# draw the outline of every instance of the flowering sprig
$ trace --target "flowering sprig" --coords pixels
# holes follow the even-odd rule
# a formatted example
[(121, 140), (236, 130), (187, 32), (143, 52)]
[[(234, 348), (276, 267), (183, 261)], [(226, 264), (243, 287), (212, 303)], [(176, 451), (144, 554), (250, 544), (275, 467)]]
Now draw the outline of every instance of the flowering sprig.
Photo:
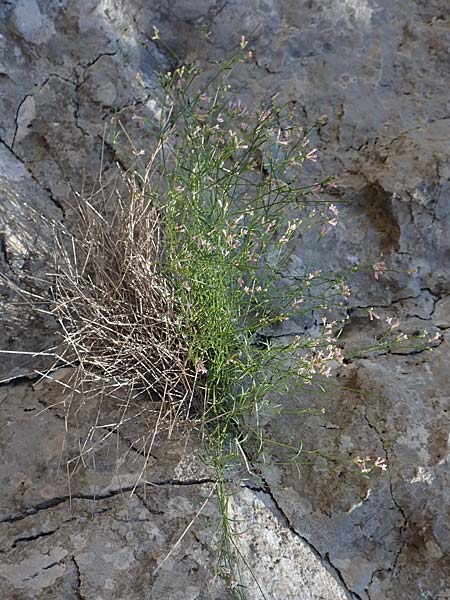
[(358, 456), (353, 460), (353, 464), (356, 466), (357, 470), (356, 472), (366, 477), (373, 472), (377, 470), (386, 471), (388, 467), (385, 459), (381, 457), (372, 458), (371, 456), (366, 456), (364, 457)]

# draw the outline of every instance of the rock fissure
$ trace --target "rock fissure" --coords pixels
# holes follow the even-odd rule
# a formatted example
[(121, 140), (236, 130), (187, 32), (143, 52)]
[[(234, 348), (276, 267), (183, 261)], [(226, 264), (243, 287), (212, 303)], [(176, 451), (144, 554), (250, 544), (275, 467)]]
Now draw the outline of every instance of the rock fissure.
[[(404, 538), (396, 554), (392, 565), (390, 569), (389, 568), (391, 580), (392, 579), (396, 571), (399, 559), (406, 545), (406, 541)], [(404, 528), (403, 526), (402, 531), (403, 533)]]
[(373, 583), (374, 580), (376, 576), (377, 575), (382, 573), (386, 570), (384, 569), (377, 569), (373, 571), (370, 581), (365, 591), (367, 595), (369, 600), (371, 600), (371, 592), (370, 588)]
[(28, 166), (26, 161), (18, 154), (14, 151), (12, 147), (7, 144), (1, 137), (0, 139), (0, 143), (4, 145), (11, 153), (25, 168), (30, 175), (34, 182), (40, 187), (47, 192), (49, 198), (61, 213), (62, 217), (63, 221), (65, 217), (65, 210), (61, 202), (55, 198), (50, 188), (43, 185)]
[(98, 138), (104, 146), (110, 153), (113, 158), (114, 162), (119, 166), (123, 173), (124, 173), (128, 172), (128, 168), (118, 154), (115, 149), (113, 145), (107, 141), (104, 137), (98, 136)]
[(390, 463), (391, 459), (390, 453), (385, 442), (382, 434), (378, 427), (371, 422), (367, 415), (367, 411), (364, 411), (363, 415), (366, 422), (370, 429), (374, 431), (379, 439), (388, 464), (388, 486), (391, 499), (401, 517), (402, 521), (401, 525), (398, 526), (400, 539), (400, 544), (392, 564), (389, 570), (392, 572), (395, 568), (399, 556), (405, 543), (404, 536), (404, 531), (408, 523), (408, 519), (404, 510), (396, 498), (394, 493), (391, 472), (391, 467)]
[(37, 571), (32, 575), (30, 577), (26, 577), (25, 576), (24, 581), (31, 581), (36, 578), (41, 574), (41, 571), (46, 571), (51, 569), (57, 566), (64, 564), (64, 560), (62, 559), (58, 561), (54, 561), (49, 564), (45, 566), (43, 566), (41, 570)]
[(27, 93), (22, 99), (19, 103), (16, 110), (14, 121), (14, 125), (15, 127), (10, 149), (13, 150), (18, 130), (19, 126), (19, 117), (20, 111), (23, 105), (29, 97), (33, 97), (33, 93)]
[(68, 501), (70, 497), (66, 496), (61, 497), (55, 497), (45, 501), (38, 503), (23, 510), (17, 512), (10, 515), (0, 517), (0, 523), (13, 523), (34, 515), (41, 511), (50, 509), (55, 507)]
[(170, 479), (155, 481), (144, 481), (134, 485), (130, 485), (100, 493), (81, 493), (70, 495), (58, 496), (34, 505), (7, 516), (0, 517), (0, 523), (13, 523), (34, 515), (41, 511), (50, 509), (62, 504), (76, 500), (99, 501), (112, 498), (116, 496), (121, 495), (143, 489), (145, 486), (154, 487), (159, 487), (170, 486), (177, 487), (214, 484), (216, 480), (209, 478), (200, 478), (198, 479), (188, 479), (184, 480)]
[(0, 231), (0, 255), (3, 259), (4, 262), (10, 270), (11, 267), (9, 261), (8, 251), (6, 241), (6, 237), (4, 233)]
[(37, 540), (46, 537), (51, 536), (61, 529), (58, 526), (56, 529), (49, 531), (43, 531), (38, 533), (34, 535), (20, 537), (15, 539), (11, 547), (16, 548), (18, 543), (25, 543)]
[(117, 49), (111, 52), (102, 52), (98, 54), (95, 58), (85, 64), (79, 63), (78, 65), (82, 70), (82, 74), (80, 82), (78, 84), (78, 88), (84, 84), (86, 80), (86, 75), (85, 77), (86, 72), (92, 67), (102, 58), (107, 56), (112, 57), (116, 56), (119, 50)]
[(104, 425), (100, 428), (109, 432), (114, 435), (118, 436), (123, 441), (124, 441), (128, 448), (146, 460), (150, 458), (157, 460), (157, 457), (151, 453), (146, 452), (142, 449), (140, 449), (132, 442), (125, 437), (121, 437), (119, 432), (117, 428), (111, 427)]
[(74, 554), (71, 558), (71, 562), (73, 563), (75, 573), (76, 581), (75, 586), (76, 596), (77, 600), (85, 600), (85, 598), (82, 593), (82, 585), (81, 570), (79, 565), (75, 557), (75, 555)]
[(74, 93), (73, 97), (74, 101), (74, 108), (73, 112), (74, 120), (75, 125), (77, 128), (84, 136), (89, 137), (91, 136), (91, 133), (87, 131), (81, 126), (79, 116), (80, 108), (80, 104), (78, 92), (81, 84), (75, 84), (74, 87)]
[[(387, 309), (396, 304), (410, 300), (417, 300), (421, 298), (423, 292), (428, 292), (432, 297), (433, 302), (439, 301), (439, 297), (435, 294), (428, 288), (421, 288), (419, 294), (414, 295), (410, 295), (403, 297), (397, 298), (386, 304), (382, 304), (376, 303), (364, 305), (356, 305), (349, 307), (349, 311), (358, 310), (365, 310), (371, 308), (383, 308)], [(416, 317), (418, 315), (408, 315)]]
[(316, 557), (335, 578), (343, 588), (350, 599), (359, 600), (363, 600), (358, 594), (349, 588), (339, 569), (333, 564), (328, 553), (322, 554), (314, 544), (297, 530), (282, 508), (271, 490), (267, 480), (263, 477), (261, 473), (257, 473), (259, 478), (263, 484), (262, 486), (256, 486), (245, 481), (242, 485), (253, 492), (266, 495), (269, 499), (269, 509), (272, 505), (272, 511), (278, 519), (294, 536), (302, 541), (312, 552)]
[[(39, 372), (35, 371), (31, 371), (28, 373), (22, 373), (19, 375), (4, 379), (0, 381), (0, 388), (19, 385), (25, 383), (31, 386), (40, 382), (43, 378), (43, 374)], [(67, 365), (60, 365), (46, 371), (44, 376), (47, 376), (56, 371)], [(49, 409), (51, 409), (51, 406), (47, 405), (44, 400), (40, 400), (39, 403)], [(34, 356), (39, 356), (40, 352), (36, 352)], [(22, 353), (18, 352), (17, 354), (19, 355)], [(10, 351), (13, 353), (15, 351)], [(33, 356), (32, 352), (31, 356)]]

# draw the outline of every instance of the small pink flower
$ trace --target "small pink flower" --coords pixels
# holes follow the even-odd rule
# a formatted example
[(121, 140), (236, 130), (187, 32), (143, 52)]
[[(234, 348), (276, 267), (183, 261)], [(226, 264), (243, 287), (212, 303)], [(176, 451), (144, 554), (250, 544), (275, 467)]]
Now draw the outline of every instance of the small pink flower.
[(385, 459), (379, 457), (378, 456), (374, 463), (374, 465), (384, 471), (387, 470), (387, 465)]
[(375, 313), (373, 308), (371, 307), (370, 307), (366, 310), (368, 310), (369, 320), (372, 321), (375, 319), (379, 320), (380, 318), (380, 316)]
[(429, 338), (428, 341), (428, 343), (432, 343), (435, 342), (440, 341), (441, 337), (441, 335), (438, 331), (434, 336)]
[(374, 276), (376, 280), (379, 280), (380, 275), (385, 271), (387, 270), (386, 262), (382, 261), (374, 264), (373, 267), (374, 272)]
[(392, 317), (388, 317), (387, 319), (386, 317), (386, 321), (392, 330), (393, 329), (398, 328), (400, 325), (401, 324), (397, 321), (393, 322), (393, 318)]
[(316, 162), (317, 160), (317, 149), (314, 149), (312, 150), (306, 154), (306, 159), (312, 161), (312, 162)]
[(338, 211), (337, 207), (333, 204), (330, 204), (329, 207), (330, 213), (331, 211), (333, 215), (337, 216), (339, 211)]

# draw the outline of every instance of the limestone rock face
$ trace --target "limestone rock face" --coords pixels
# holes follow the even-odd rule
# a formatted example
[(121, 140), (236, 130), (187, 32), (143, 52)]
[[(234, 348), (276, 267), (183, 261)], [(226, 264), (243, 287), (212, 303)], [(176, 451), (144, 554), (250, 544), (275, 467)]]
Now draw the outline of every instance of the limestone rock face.
[[(250, 37), (254, 56), (233, 75), (243, 101), (254, 105), (274, 94), (294, 106), (307, 126), (323, 117), (313, 142), (319, 149), (319, 161), (309, 169), (307, 176), (337, 175), (336, 202), (341, 201), (339, 225), (320, 245), (298, 247), (295, 265), (312, 261), (329, 269), (344, 270), (359, 262), (383, 260), (389, 270), (379, 278), (361, 272), (351, 281), (350, 320), (342, 335), (347, 344), (363, 345), (377, 334), (376, 325), (368, 320), (366, 307), (400, 320), (405, 334), (424, 329), (439, 338), (433, 352), (366, 355), (345, 366), (324, 394), (304, 401), (327, 411), (319, 418), (273, 418), (265, 424), (267, 435), (320, 450), (323, 458), (299, 470), (285, 466), (278, 453), (268, 457), (259, 491), (244, 489), (232, 499), (232, 513), (249, 524), (239, 539), (240, 549), (256, 576), (243, 575), (250, 598), (259, 598), (258, 581), (269, 599), (361, 598), (370, 600), (450, 598), (449, 394), (450, 260), (450, 74), (448, 63), (450, 28), (448, 0), (248, 0), (178, 0), (154, 3), (143, 0), (18, 0), (0, 5), (0, 350), (37, 353), (55, 344), (56, 326), (50, 317), (31, 311), (28, 294), (44, 293), (55, 252), (54, 224), (70, 223), (74, 192), (90, 188), (119, 161), (125, 167), (145, 157), (158, 105), (157, 73), (173, 67), (173, 56), (152, 38), (155, 26), (183, 62), (199, 54), (207, 66), (234, 50), (242, 34)], [(131, 491), (144, 466), (142, 455), (132, 449), (131, 437), (121, 440), (111, 431), (85, 464), (75, 466), (68, 484), (64, 466), (67, 462), (61, 389), (38, 384), (33, 370), (47, 367), (45, 356), (2, 353), (0, 357), (1, 448), (2, 593), (5, 598), (221, 599), (229, 596), (223, 581), (214, 576), (217, 510), (211, 492), (211, 476), (201, 465), (195, 439), (188, 455), (174, 443), (161, 446), (147, 465), (149, 485)], [(366, 480), (345, 467), (358, 454), (385, 457), (388, 472)], [(80, 437), (88, 435), (92, 422), (79, 422)], [(193, 518), (194, 522), (179, 544), (175, 545)]]
[[(32, 356), (33, 352), (39, 352), (51, 348), (55, 332), (55, 324), (51, 318), (38, 313), (31, 308), (34, 295), (45, 294), (45, 280), (54, 250), (54, 227), (62, 219), (62, 211), (47, 192), (34, 180), (29, 172), (6, 146), (0, 144), (0, 332), (2, 342), (1, 350), (9, 352), (0, 355), (0, 381), (5, 382), (21, 375), (34, 374), (34, 369), (49, 366), (49, 358)], [(15, 351), (24, 351), (24, 354), (14, 354)]]

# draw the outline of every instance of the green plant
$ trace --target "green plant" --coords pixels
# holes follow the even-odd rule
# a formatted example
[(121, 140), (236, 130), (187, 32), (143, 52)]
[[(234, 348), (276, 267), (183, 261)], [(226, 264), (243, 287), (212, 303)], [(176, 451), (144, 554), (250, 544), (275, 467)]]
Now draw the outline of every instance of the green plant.
[[(207, 461), (215, 468), (220, 512), (220, 567), (232, 583), (238, 581), (235, 570), (239, 560), (233, 538), (233, 525), (228, 519), (229, 472), (239, 460), (251, 470), (247, 456), (247, 443), (264, 445), (258, 425), (260, 414), (277, 404), (284, 394), (300, 395), (302, 386), (309, 385), (317, 375), (330, 375), (332, 363), (343, 359), (332, 332), (336, 325), (324, 319), (322, 332), (286, 340), (271, 336), (277, 326), (290, 319), (303, 318), (318, 310), (324, 312), (343, 305), (348, 290), (342, 277), (317, 270), (296, 274), (290, 272), (290, 257), (299, 238), (312, 228), (324, 235), (336, 222), (337, 207), (322, 200), (317, 193), (325, 190), (329, 180), (302, 187), (299, 172), (305, 160), (315, 160), (315, 151), (309, 148), (309, 132), (298, 126), (289, 111), (272, 103), (251, 114), (234, 100), (227, 79), (239, 55), (220, 66), (213, 80), (196, 89), (199, 73), (196, 67), (182, 68), (166, 76), (160, 131), (163, 182), (165, 247), (164, 269), (174, 285), (179, 304), (179, 336), (185, 339), (188, 363), (194, 372), (191, 376), (202, 393), (201, 417)], [(235, 597), (243, 597), (244, 591), (237, 585), (231, 585)]]
[[(301, 128), (290, 111), (271, 102), (253, 113), (238, 103), (228, 81), (235, 63), (244, 59), (245, 41), (241, 52), (217, 66), (217, 70), (207, 80), (195, 64), (162, 76), (161, 118), (156, 127), (157, 141), (145, 168), (118, 176), (125, 188), (121, 195), (116, 192), (116, 182), (107, 182), (91, 198), (79, 200), (79, 231), (69, 245), (61, 243), (62, 262), (53, 287), (54, 313), (61, 325), (64, 345), (58, 359), (77, 366), (72, 387), (107, 397), (125, 396), (124, 417), (115, 427), (120, 427), (131, 404), (137, 406), (147, 425), (148, 456), (157, 433), (188, 425), (202, 430), (205, 459), (216, 472), (215, 488), (220, 509), (219, 566), (236, 598), (246, 597), (239, 583), (239, 552), (233, 538), (234, 525), (228, 517), (229, 480), (237, 463), (253, 472), (249, 455), (263, 450), (265, 444), (278, 444), (290, 453), (290, 460), (298, 464), (310, 461), (319, 451), (290, 447), (281, 441), (263, 439), (260, 421), (269, 411), (281, 411), (283, 396), (301, 401), (304, 390), (329, 375), (345, 357), (337, 339), (343, 320), (329, 319), (337, 311), (344, 318), (348, 289), (345, 274), (327, 273), (312, 266), (300, 272), (293, 267), (292, 254), (303, 235), (317, 230), (317, 241), (336, 225), (337, 208), (323, 196), (332, 180), (302, 185), (301, 170), (306, 161), (315, 160), (316, 152), (309, 145), (311, 131)], [(308, 322), (313, 314), (320, 325), (294, 337), (284, 334), (283, 326), (287, 321)], [(382, 348), (401, 342), (390, 327), (380, 342)], [(356, 466), (368, 472), (369, 459), (357, 459)], [(378, 458), (369, 469), (385, 467)], [(299, 402), (299, 412), (307, 412)]]

